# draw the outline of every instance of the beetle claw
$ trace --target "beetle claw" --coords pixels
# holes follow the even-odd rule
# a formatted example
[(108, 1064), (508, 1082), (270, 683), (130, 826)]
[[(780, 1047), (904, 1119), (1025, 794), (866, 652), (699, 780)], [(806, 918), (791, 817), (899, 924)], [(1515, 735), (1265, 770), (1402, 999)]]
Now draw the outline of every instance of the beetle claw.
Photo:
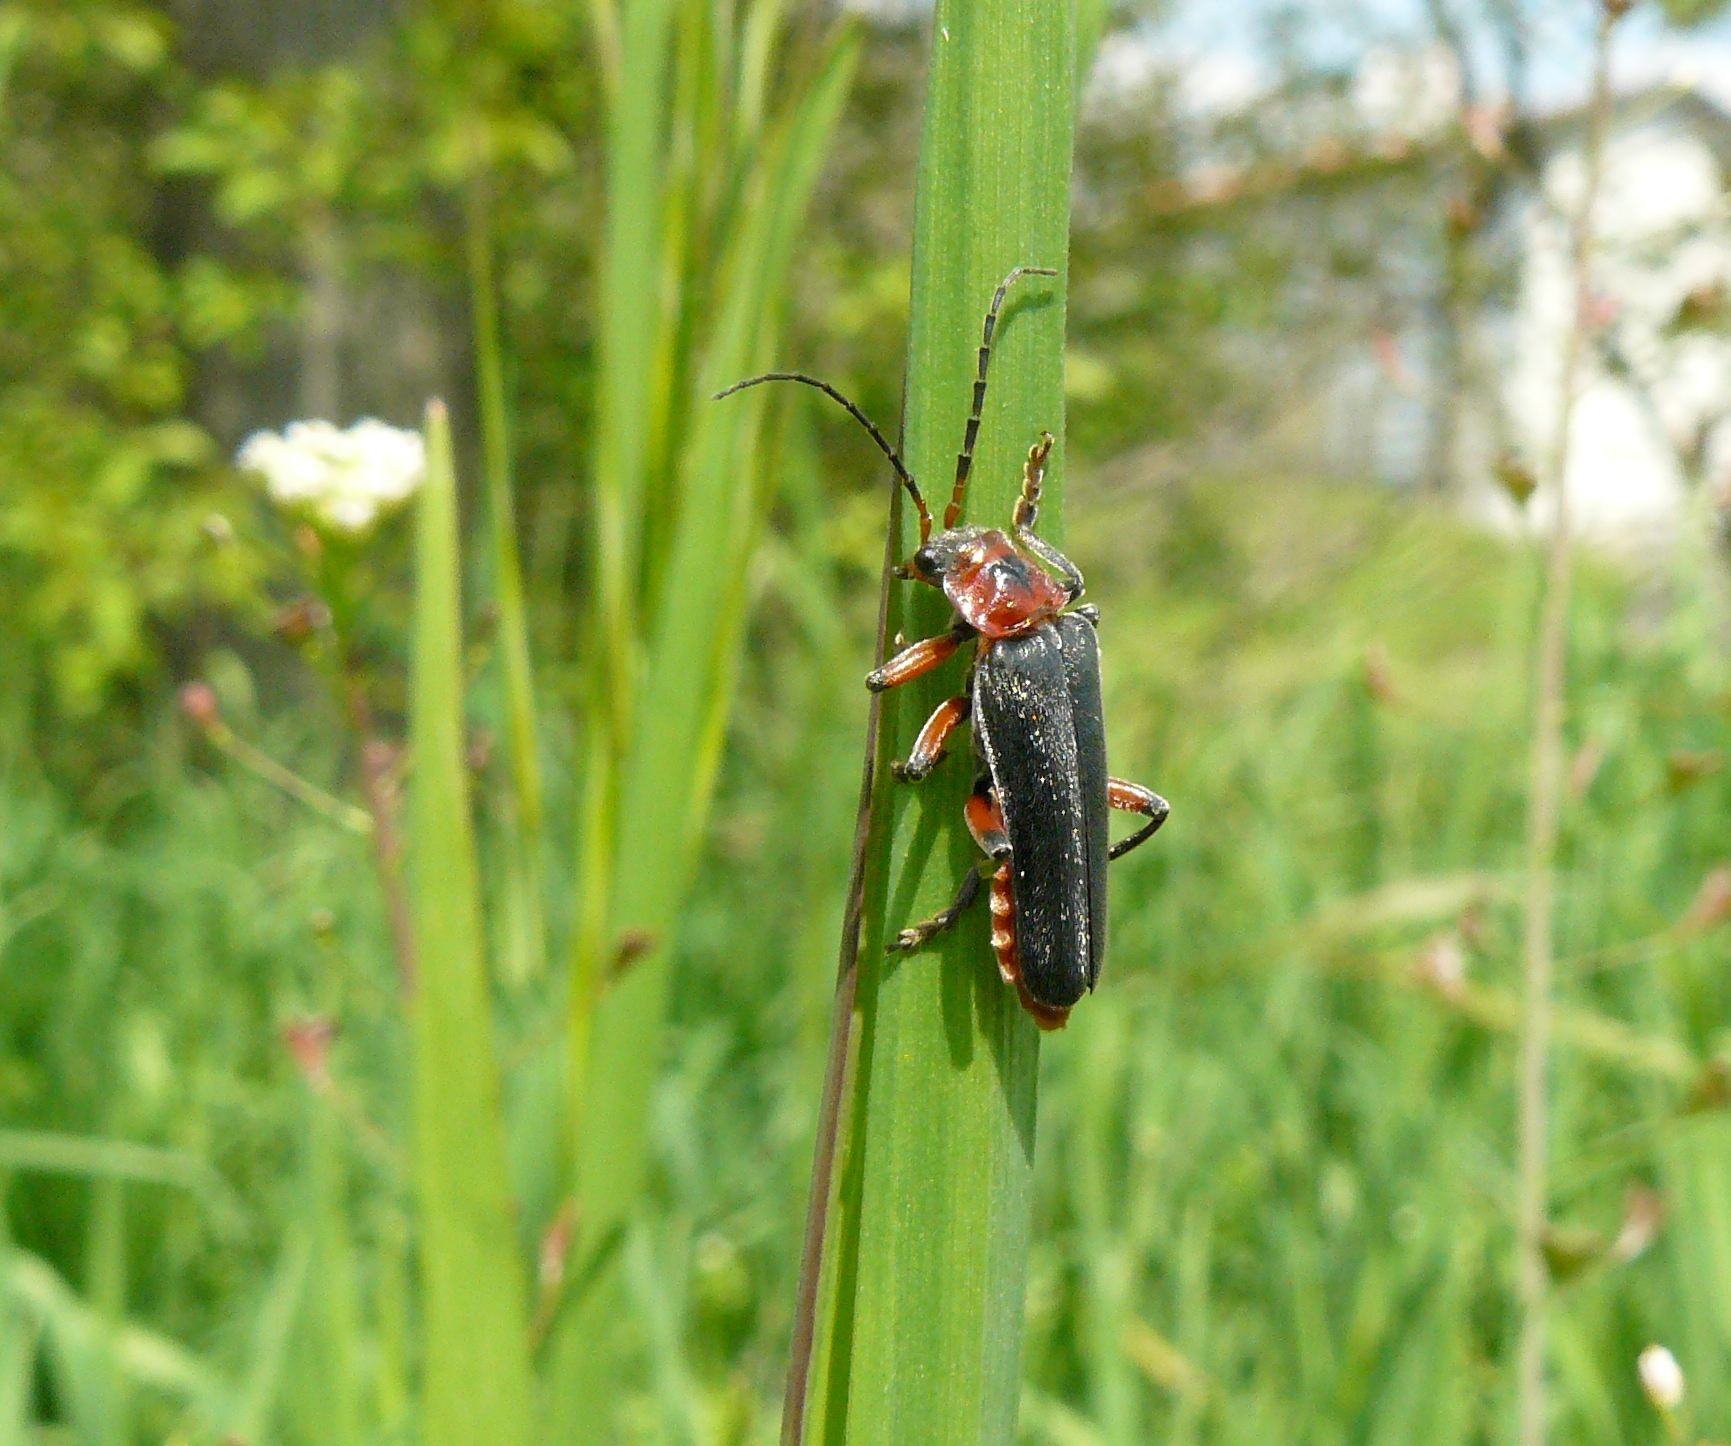
[(897, 780), (904, 783), (915, 783), (923, 780), (931, 774), (945, 755), (940, 754), (921, 765), (909, 760), (891, 762), (890, 771)]

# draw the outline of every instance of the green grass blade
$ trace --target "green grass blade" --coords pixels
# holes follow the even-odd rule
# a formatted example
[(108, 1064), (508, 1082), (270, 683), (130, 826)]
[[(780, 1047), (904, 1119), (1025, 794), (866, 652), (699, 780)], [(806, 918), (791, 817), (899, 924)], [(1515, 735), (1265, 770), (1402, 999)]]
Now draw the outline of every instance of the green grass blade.
[(419, 516), (411, 736), (414, 764), (409, 846), (420, 981), (414, 999), (416, 1166), (423, 1296), (423, 1439), (426, 1443), (525, 1442), (532, 1439), (525, 1289), (508, 1189), (501, 1093), (484, 959), (480, 895), (465, 759), (459, 542), (448, 416), (436, 402), (427, 414), (428, 471)]
[(507, 823), (498, 973), (515, 986), (544, 975), (546, 963), (544, 786), (539, 751), (539, 727), (522, 562), (518, 542), (494, 229), (485, 172), (477, 171), (465, 190), (467, 263), (475, 348), (476, 386), (489, 525), (507, 746), (515, 806)]
[[(859, 1058), (841, 1165), (839, 1209), (825, 1243), (817, 1365), (806, 1395), (806, 1436), (825, 1441), (925, 1440), (999, 1442), (1014, 1439), (1035, 1112), (1038, 1035), (992, 967), (983, 909), (942, 944), (911, 959), (884, 960), (885, 932), (946, 905), (973, 852), (960, 818), (969, 770), (955, 763), (913, 790), (892, 783), (888, 770), (936, 702), (960, 688), (959, 664), (883, 700), (859, 967)], [(934, 18), (934, 51), (919, 172), (904, 442), (908, 462), (941, 507), (963, 430), (982, 315), (997, 282), (1017, 263), (1065, 268), (1073, 119), (1074, 19), (1070, 7), (1037, 0), (945, 0)], [(1025, 282), (1002, 317), (968, 508), (969, 520), (1007, 523), (1026, 449), (1043, 427), (1062, 437), (1063, 278)], [(947, 620), (940, 598), (893, 592), (887, 626), (913, 637), (940, 632)], [(1064, 467), (1060, 444), (1041, 521), (1056, 523)], [(913, 547), (911, 519), (903, 518), (900, 556)]]
[(272, 1435), (295, 1332), (302, 1317), (315, 1250), (313, 1230), (305, 1224), (295, 1224), (284, 1237), (278, 1259), (260, 1301), (252, 1329), (249, 1367), (231, 1408), (224, 1418), (227, 1436), (242, 1440), (266, 1440)]
[(299, 1335), (296, 1377), (299, 1388), (288, 1404), (300, 1438), (327, 1446), (359, 1446), (367, 1439), (361, 1379), (360, 1344), (363, 1339), (356, 1268), (357, 1253), (348, 1215), (348, 1170), (340, 1124), (327, 1100), (308, 1090), (304, 1102), (304, 1213), (314, 1231), (308, 1295)]
[(629, 727), (634, 684), (635, 601), (642, 522), (640, 502), (646, 482), (644, 471), (650, 446), (651, 376), (655, 361), (662, 276), (660, 131), (665, 122), (668, 60), (667, 33), (675, 7), (672, 0), (632, 0), (620, 26), (622, 51), (621, 85), (608, 113), (606, 151), (608, 207), (600, 282), (598, 388), (595, 449), (595, 580), (599, 613), (595, 640), (601, 651), (606, 707), (614, 737), (622, 739)]
[(544, 793), (538, 750), (538, 727), (522, 567), (517, 540), (509, 424), (496, 273), (494, 234), (484, 177), (477, 176), (468, 184), (466, 228), (470, 291), (474, 325), (477, 395), (481, 428), (484, 482), (488, 508), (511, 767), (522, 828), (537, 856), (544, 818)]
[(47, 1347), (63, 1397), (75, 1418), (82, 1412), (82, 1402), (75, 1398), (94, 1367), (122, 1375), (132, 1383), (178, 1400), (205, 1417), (213, 1417), (227, 1389), (203, 1363), (176, 1343), (128, 1322), (109, 1322), (82, 1300), (50, 1265), (30, 1253), (0, 1246), (0, 1297), (15, 1329), (25, 1330)]
[[(589, 1249), (610, 1249), (630, 1222), (641, 1189), (649, 1096), (659, 1063), (668, 989), (668, 941), (691, 878), (731, 702), (746, 600), (752, 537), (763, 516), (763, 463), (756, 424), (764, 399), (744, 396), (737, 405), (711, 403), (710, 393), (753, 368), (771, 332), (804, 211), (852, 78), (854, 46), (839, 45), (800, 105), (780, 126), (746, 199), (716, 294), (724, 298), (697, 384), (683, 400), (696, 409), (682, 466), (680, 519), (669, 542), (671, 587), (651, 631), (639, 727), (623, 770), (618, 819), (618, 868), (603, 941), (634, 935), (652, 946), (601, 994), (598, 983), (609, 956), (603, 948), (577, 960), (571, 1056), (575, 1089), (578, 1213)], [(579, 1404), (608, 1399), (614, 1368), (592, 1342), (607, 1338), (618, 1304), (615, 1264), (575, 1309), (565, 1336), (575, 1344), (561, 1370), (562, 1396)], [(593, 1416), (592, 1404), (570, 1408)]]
[(233, 1227), (240, 1218), (241, 1204), (223, 1177), (202, 1160), (187, 1153), (112, 1138), (20, 1129), (0, 1129), (0, 1170), (40, 1172), (103, 1179), (163, 1184), (181, 1189), (197, 1197), (224, 1226)]
[[(598, 45), (610, 63), (606, 134), (607, 215), (600, 273), (594, 487), (596, 513), (589, 561), (595, 582), (594, 655), (588, 666), (587, 722), (588, 756), (578, 823), (578, 865), (566, 1042), (570, 1095), (568, 1129), (574, 1139), (584, 1135), (595, 1015), (604, 981), (617, 826), (621, 760), (627, 746), (641, 644), (636, 629), (640, 518), (655, 401), (654, 373), (659, 331), (662, 259), (661, 139), (668, 89), (668, 35), (676, 0), (636, 0), (622, 19), (615, 4), (594, 0), (592, 15)], [(565, 1372), (559, 1371), (555, 1400), (567, 1400)]]

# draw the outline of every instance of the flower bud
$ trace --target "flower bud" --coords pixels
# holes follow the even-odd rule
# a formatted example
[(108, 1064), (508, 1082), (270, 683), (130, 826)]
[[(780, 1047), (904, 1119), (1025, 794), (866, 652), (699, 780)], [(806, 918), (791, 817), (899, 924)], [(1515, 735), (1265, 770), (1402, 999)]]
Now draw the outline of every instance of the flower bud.
[(221, 723), (220, 707), (216, 692), (205, 682), (192, 682), (184, 686), (179, 692), (179, 705), (183, 714), (189, 721), (202, 730), (209, 731)]
[(331, 1049), (336, 1033), (335, 1021), (325, 1016), (313, 1016), (292, 1020), (281, 1027), (281, 1039), (290, 1056), (311, 1085), (321, 1089), (330, 1084), (329, 1064)]
[(272, 632), (285, 642), (300, 643), (331, 625), (332, 617), (329, 607), (316, 597), (303, 597), (284, 605), (276, 614), (272, 621)]

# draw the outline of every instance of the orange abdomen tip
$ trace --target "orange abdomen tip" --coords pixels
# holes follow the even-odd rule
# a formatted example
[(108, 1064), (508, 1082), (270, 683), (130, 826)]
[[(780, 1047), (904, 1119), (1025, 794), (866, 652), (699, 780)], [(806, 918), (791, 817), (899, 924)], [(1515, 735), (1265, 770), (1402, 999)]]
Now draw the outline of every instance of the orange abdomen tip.
[(1022, 1006), (1043, 1032), (1065, 1028), (1070, 1009), (1042, 1004), (1030, 995), (1023, 980), (1015, 932), (1015, 914), (1010, 863), (1006, 862), (993, 874), (990, 898), (990, 909), (992, 917), (992, 945), (1002, 979), (1017, 989)]

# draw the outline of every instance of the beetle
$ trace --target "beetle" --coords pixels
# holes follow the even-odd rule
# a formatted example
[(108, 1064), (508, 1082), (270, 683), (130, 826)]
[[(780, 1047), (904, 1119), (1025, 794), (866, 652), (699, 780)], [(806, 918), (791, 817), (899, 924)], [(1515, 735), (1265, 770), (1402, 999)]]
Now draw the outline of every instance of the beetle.
[[(830, 384), (799, 372), (773, 372), (743, 380), (717, 397), (771, 381), (795, 382), (818, 389), (846, 410), (888, 458), (918, 515), (919, 545), (895, 576), (941, 590), (954, 610), (947, 631), (902, 647), (866, 678), (868, 688), (878, 693), (924, 676), (973, 643), (963, 691), (939, 705), (918, 732), (907, 759), (891, 766), (896, 779), (911, 784), (928, 777), (946, 755), (949, 737), (971, 720), (975, 781), (964, 808), (965, 823), (990, 866), (991, 940), (1000, 974), (1041, 1029), (1062, 1028), (1072, 1007), (1099, 982), (1106, 934), (1108, 864), (1143, 844), (1166, 821), (1170, 806), (1158, 793), (1107, 773), (1096, 607), (1078, 606), (1085, 590), (1081, 570), (1037, 532), (1042, 485), (1055, 438), (1043, 431), (1027, 454), (1009, 531), (960, 523), (985, 399), (994, 332), (1007, 293), (1024, 276), (1054, 276), (1050, 268), (1020, 265), (1009, 272), (992, 297), (983, 326), (970, 411), (941, 530), (900, 454), (861, 409)], [(968, 869), (949, 908), (899, 931), (887, 952), (917, 950), (960, 918), (978, 899), (985, 878), (979, 863)], [(1113, 845), (1108, 838), (1111, 810), (1131, 811), (1145, 820), (1137, 831)]]

